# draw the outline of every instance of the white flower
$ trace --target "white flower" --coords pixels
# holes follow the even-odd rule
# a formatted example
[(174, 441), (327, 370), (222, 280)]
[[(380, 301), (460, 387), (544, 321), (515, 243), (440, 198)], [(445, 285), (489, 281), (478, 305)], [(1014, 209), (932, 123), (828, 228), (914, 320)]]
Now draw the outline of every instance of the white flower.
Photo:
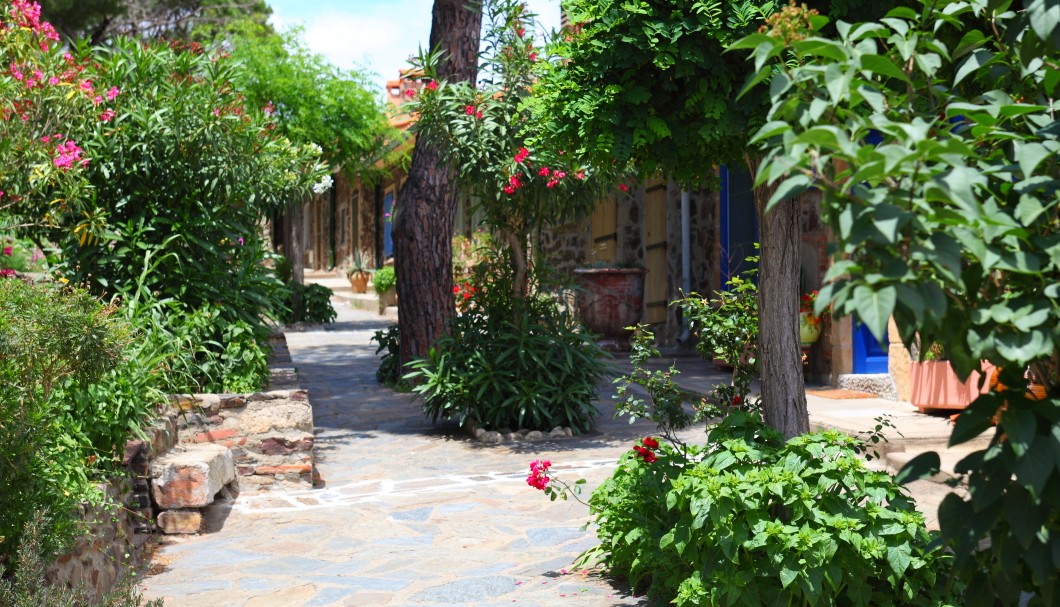
[(329, 175), (325, 175), (320, 182), (317, 183), (312, 186), (312, 189), (315, 194), (322, 194), (330, 189), (334, 183), (332, 177)]

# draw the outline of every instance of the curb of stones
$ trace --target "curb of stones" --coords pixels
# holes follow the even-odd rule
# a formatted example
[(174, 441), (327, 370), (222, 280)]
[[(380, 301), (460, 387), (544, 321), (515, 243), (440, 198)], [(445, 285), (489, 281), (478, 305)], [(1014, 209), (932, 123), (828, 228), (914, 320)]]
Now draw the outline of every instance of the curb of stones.
[(464, 423), (463, 428), (473, 439), (486, 444), (498, 444), (506, 442), (528, 442), (569, 438), (574, 436), (572, 429), (568, 427), (557, 426), (549, 432), (535, 431), (524, 429), (512, 432), (502, 433), (498, 431), (487, 430), (474, 420), (469, 420)]

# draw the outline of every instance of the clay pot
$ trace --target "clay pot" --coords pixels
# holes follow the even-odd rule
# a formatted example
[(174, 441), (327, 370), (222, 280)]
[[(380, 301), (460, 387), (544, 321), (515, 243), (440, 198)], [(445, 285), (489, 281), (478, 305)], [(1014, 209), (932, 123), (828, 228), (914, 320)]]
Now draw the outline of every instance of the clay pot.
[(347, 275), (350, 282), (352, 291), (354, 293), (362, 294), (367, 292), (367, 287), (370, 276), (368, 272), (362, 271), (356, 271)]
[(582, 289), (578, 294), (577, 305), (580, 317), (590, 332), (601, 336), (601, 345), (607, 349), (618, 351), (628, 351), (631, 331), (625, 328), (638, 323), (641, 319), (644, 303), (644, 279), (646, 271), (642, 268), (583, 268), (574, 270)]

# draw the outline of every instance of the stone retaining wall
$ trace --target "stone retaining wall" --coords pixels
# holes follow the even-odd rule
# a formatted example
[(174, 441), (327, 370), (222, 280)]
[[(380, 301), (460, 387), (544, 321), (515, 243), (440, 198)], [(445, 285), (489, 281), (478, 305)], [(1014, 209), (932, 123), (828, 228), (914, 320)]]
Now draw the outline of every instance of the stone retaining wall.
[(220, 444), (232, 450), (240, 485), (264, 488), (279, 484), (302, 488), (312, 488), (314, 471), (312, 450), (314, 445), (312, 411), (306, 390), (278, 390), (246, 395), (217, 395), (213, 394), (181, 395), (172, 397), (172, 407), (168, 414), (178, 424), (181, 444), (208, 443)]

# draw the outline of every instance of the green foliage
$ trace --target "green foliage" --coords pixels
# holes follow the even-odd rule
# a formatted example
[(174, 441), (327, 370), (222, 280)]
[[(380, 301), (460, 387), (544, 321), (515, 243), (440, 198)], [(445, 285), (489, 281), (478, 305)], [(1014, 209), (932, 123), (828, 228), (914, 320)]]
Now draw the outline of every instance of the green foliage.
[(372, 279), (375, 291), (381, 295), (395, 288), (396, 284), (396, 274), (393, 266), (384, 266), (375, 272)]
[[(653, 371), (648, 368), (648, 361), (661, 355), (654, 345), (654, 334), (644, 325), (638, 325), (631, 339), (631, 351), (630, 360), (633, 369), (629, 374), (620, 376), (613, 382), (616, 387), (616, 398), (620, 400), (616, 408), (615, 417), (628, 416), (631, 424), (638, 419), (648, 419), (657, 424), (660, 433), (671, 442), (678, 443), (676, 432), (691, 425), (695, 419), (685, 410), (685, 403), (693, 399), (676, 385), (674, 378), (681, 372), (672, 364), (667, 371)], [(633, 386), (639, 386), (647, 393), (647, 400), (641, 398)]]
[(399, 387), (402, 381), (399, 375), (400, 345), (400, 325), (394, 324), (384, 329), (376, 331), (371, 341), (377, 342), (379, 346), (376, 351), (377, 355), (385, 351), (386, 353), (381, 357), (379, 366), (376, 372), (376, 379), (379, 383), (395, 389)]
[[(958, 467), (966, 476), (972, 499), (948, 496), (939, 510), (940, 526), (970, 587), (968, 605), (1015, 604), (1022, 590), (1035, 593), (1031, 605), (1054, 605), (1060, 598), (1060, 466), (1060, 425), (1060, 181), (1057, 168), (1060, 143), (1053, 107), (1060, 71), (1055, 59), (1060, 48), (1060, 31), (1054, 2), (1031, 0), (1019, 11), (1005, 1), (927, 3), (920, 11), (898, 9), (879, 23), (838, 24), (836, 39), (815, 36), (787, 45), (767, 36), (754, 36), (737, 44), (753, 50), (759, 77), (768, 79), (773, 104), (768, 122), (756, 136), (768, 153), (757, 180), (778, 185), (775, 201), (812, 186), (822, 192), (822, 213), (837, 238), (838, 255), (818, 299), (818, 313), (829, 304), (840, 316), (855, 313), (881, 338), (891, 315), (907, 348), (917, 342), (941, 345), (958, 375), (965, 376), (984, 359), (999, 367), (1002, 390), (977, 399), (958, 419), (950, 444), (960, 444), (1001, 422), (989, 448), (969, 455)], [(1029, 377), (1045, 385), (1045, 399), (1033, 401), (1026, 389)], [(980, 540), (989, 538), (989, 549), (979, 550)]]
[(426, 357), (409, 363), (414, 371), (404, 377), (419, 383), (413, 390), (424, 398), (424, 412), (433, 420), (473, 420), (492, 430), (550, 430), (557, 426), (570, 427), (576, 434), (590, 429), (597, 411), (593, 405), (597, 385), (604, 373), (603, 352), (580, 328), (576, 320), (560, 309), (549, 295), (540, 293), (524, 298), (512, 297), (512, 272), (507, 260), (495, 260), (478, 266), (472, 282), (475, 288), (463, 312), (451, 321), (448, 333), (439, 339)]
[(836, 431), (795, 437), (786, 443), (754, 413), (734, 412), (709, 431), (707, 446), (678, 450), (663, 445), (655, 462), (649, 463), (631, 453), (624, 455), (614, 475), (594, 492), (589, 503), (602, 543), (583, 557), (587, 560), (597, 558), (660, 601), (683, 606), (704, 605), (941, 605), (948, 595), (942, 580), (948, 558), (931, 540), (912, 501), (887, 474), (869, 471), (854, 449), (858, 442)]
[(750, 128), (762, 113), (762, 99), (736, 99), (736, 93), (748, 69), (742, 58), (723, 52), (727, 44), (756, 30), (781, 3), (771, 0), (742, 0), (735, 2), (666, 0), (661, 2), (604, 0), (570, 0), (563, 5), (575, 28), (551, 50), (563, 60), (551, 64), (536, 92), (539, 99), (536, 115), (544, 130), (564, 142), (575, 155), (606, 167), (615, 158), (621, 165), (632, 161), (641, 175), (651, 176), (661, 171), (688, 185), (711, 179), (716, 164), (742, 160)]
[(228, 42), (233, 58), (240, 66), (233, 74), (235, 86), (247, 97), (247, 105), (257, 111), (274, 112), (279, 130), (291, 140), (301, 143), (315, 143), (323, 149), (323, 157), (334, 167), (342, 168), (352, 175), (369, 168), (375, 159), (385, 138), (392, 135), (377, 95), (373, 91), (373, 86), (364, 75), (332, 66), (324, 57), (309, 50), (303, 38), (304, 32), (296, 29), (282, 34), (262, 34), (253, 30), (243, 31)]
[[(758, 303), (758, 290), (754, 280), (755, 269), (734, 277), (727, 282), (728, 290), (716, 292), (716, 297), (708, 300), (695, 294), (675, 302), (690, 321), (699, 340), (695, 347), (706, 360), (719, 359), (733, 369), (732, 381), (729, 386), (721, 385), (715, 386), (712, 396), (716, 404), (723, 406), (739, 406), (746, 403), (751, 383), (759, 376), (758, 338), (759, 326)], [(747, 261), (757, 265), (758, 257), (748, 257)]]
[(316, 284), (303, 285), (291, 282), (288, 287), (293, 293), (291, 300), (300, 304), (291, 306), (291, 312), (288, 318), (289, 322), (303, 322), (315, 324), (327, 324), (335, 321), (337, 314), (331, 303), (332, 290), (322, 285)]
[[(92, 451), (65, 427), (64, 404), (60, 398), (67, 386), (85, 386), (103, 376), (117, 362), (128, 337), (128, 329), (112, 317), (115, 310), (103, 306), (81, 289), (58, 290), (50, 286), (30, 285), (14, 279), (0, 280), (0, 385), (0, 563), (14, 554), (23, 529), (38, 509), (70, 514), (81, 500), (92, 496), (90, 464), (85, 459)], [(44, 551), (52, 554), (74, 533), (70, 518), (56, 517), (41, 529)], [(85, 424), (105, 423), (107, 418), (90, 409)]]
[(115, 590), (97, 601), (90, 598), (89, 594), (80, 588), (72, 590), (47, 583), (45, 576), (47, 562), (42, 553), (46, 543), (41, 533), (49, 526), (47, 518), (37, 513), (27, 526), (24, 542), (19, 547), (14, 576), (6, 577), (4, 569), (0, 562), (0, 605), (7, 607), (163, 607), (162, 599), (146, 602), (136, 590), (133, 578), (127, 576), (121, 580)]

